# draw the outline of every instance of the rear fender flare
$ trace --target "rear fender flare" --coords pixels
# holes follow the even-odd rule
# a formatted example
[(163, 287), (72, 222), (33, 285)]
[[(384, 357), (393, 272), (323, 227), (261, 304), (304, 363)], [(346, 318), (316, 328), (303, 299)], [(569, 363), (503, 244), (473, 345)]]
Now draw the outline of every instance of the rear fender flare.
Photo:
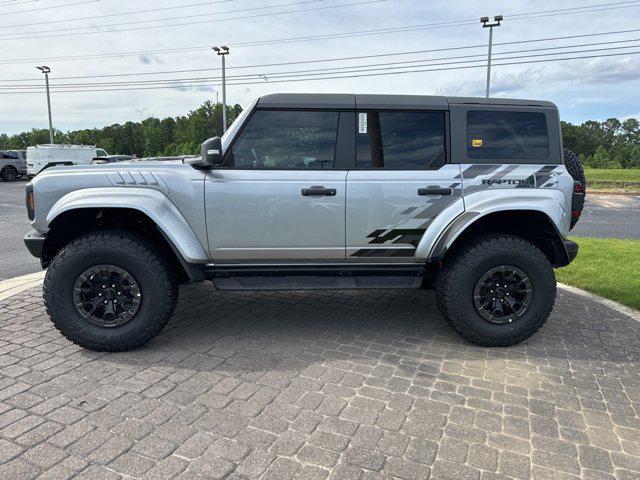
[(558, 241), (562, 242), (568, 230), (570, 218), (570, 213), (565, 207), (566, 199), (564, 193), (558, 190), (516, 189), (502, 189), (503, 196), (494, 190), (490, 190), (474, 193), (464, 197), (465, 209), (461, 212), (452, 211), (455, 215), (447, 214), (448, 209), (443, 212), (448, 221), (443, 229), (439, 224), (437, 235), (429, 230), (436, 225), (432, 224), (423, 237), (416, 250), (416, 257), (429, 261), (435, 261), (441, 259), (461, 234), (474, 223), (492, 213), (512, 211), (528, 211), (544, 213), (552, 223), (558, 236)]

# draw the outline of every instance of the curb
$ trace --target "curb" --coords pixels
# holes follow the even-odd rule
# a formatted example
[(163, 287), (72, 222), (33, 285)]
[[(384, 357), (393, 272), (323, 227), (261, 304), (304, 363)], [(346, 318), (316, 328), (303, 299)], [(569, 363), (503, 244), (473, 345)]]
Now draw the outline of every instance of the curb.
[(586, 291), (576, 287), (571, 286), (558, 282), (557, 284), (559, 288), (574, 294), (585, 297), (625, 315), (635, 320), (640, 322), (640, 312), (636, 310), (611, 300)]
[[(43, 271), (2, 281), (0, 281), (0, 301), (4, 300), (20, 293), (34, 287), (41, 285), (43, 281), (46, 271)], [(640, 312), (612, 300), (607, 299), (578, 288), (558, 282), (557, 285), (561, 289), (580, 296), (585, 297), (625, 315), (635, 320), (640, 322)]]
[(0, 301), (4, 300), (31, 288), (41, 285), (45, 275), (45, 271), (35, 273), (0, 281)]

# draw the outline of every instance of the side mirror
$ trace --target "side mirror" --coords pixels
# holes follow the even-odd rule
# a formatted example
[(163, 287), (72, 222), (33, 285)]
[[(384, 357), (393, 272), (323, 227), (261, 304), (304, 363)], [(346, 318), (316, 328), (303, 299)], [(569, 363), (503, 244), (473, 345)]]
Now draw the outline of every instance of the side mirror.
[(203, 142), (201, 146), (201, 162), (204, 166), (211, 167), (216, 167), (222, 165), (223, 161), (223, 155), (221, 137), (213, 137)]

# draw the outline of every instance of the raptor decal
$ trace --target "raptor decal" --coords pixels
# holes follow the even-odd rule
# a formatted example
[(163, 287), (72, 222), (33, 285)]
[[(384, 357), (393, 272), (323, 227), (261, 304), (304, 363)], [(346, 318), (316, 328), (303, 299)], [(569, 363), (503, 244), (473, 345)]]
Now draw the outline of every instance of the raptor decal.
[(463, 171), (461, 175), (464, 183), (464, 195), (468, 195), (476, 192), (494, 188), (549, 188), (555, 185), (555, 182), (551, 181), (553, 177), (559, 173), (556, 169), (560, 169), (561, 165), (546, 165), (510, 164), (508, 165), (472, 165)]

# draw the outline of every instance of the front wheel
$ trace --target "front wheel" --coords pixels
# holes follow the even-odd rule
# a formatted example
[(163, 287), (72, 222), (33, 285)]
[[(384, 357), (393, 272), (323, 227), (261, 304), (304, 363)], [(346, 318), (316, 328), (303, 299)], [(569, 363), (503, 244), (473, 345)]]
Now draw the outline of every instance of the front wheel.
[(552, 266), (546, 256), (533, 244), (519, 237), (503, 234), (486, 234), (478, 237), (461, 246), (438, 273), (436, 284), (438, 305), (443, 316), (456, 332), (472, 343), (483, 346), (510, 346), (521, 342), (532, 336), (543, 326), (554, 305), (556, 292), (556, 281)]
[(55, 327), (68, 339), (84, 348), (100, 351), (118, 351), (129, 350), (145, 344), (157, 335), (164, 327), (170, 318), (177, 302), (178, 289), (174, 274), (168, 260), (155, 246), (136, 234), (120, 231), (105, 231), (88, 234), (73, 241), (62, 249), (53, 260), (47, 271), (44, 282), (44, 297), (46, 309)]
[(11, 182), (16, 180), (19, 176), (17, 170), (11, 167), (5, 167), (2, 171), (0, 175), (3, 181), (7, 182)]

